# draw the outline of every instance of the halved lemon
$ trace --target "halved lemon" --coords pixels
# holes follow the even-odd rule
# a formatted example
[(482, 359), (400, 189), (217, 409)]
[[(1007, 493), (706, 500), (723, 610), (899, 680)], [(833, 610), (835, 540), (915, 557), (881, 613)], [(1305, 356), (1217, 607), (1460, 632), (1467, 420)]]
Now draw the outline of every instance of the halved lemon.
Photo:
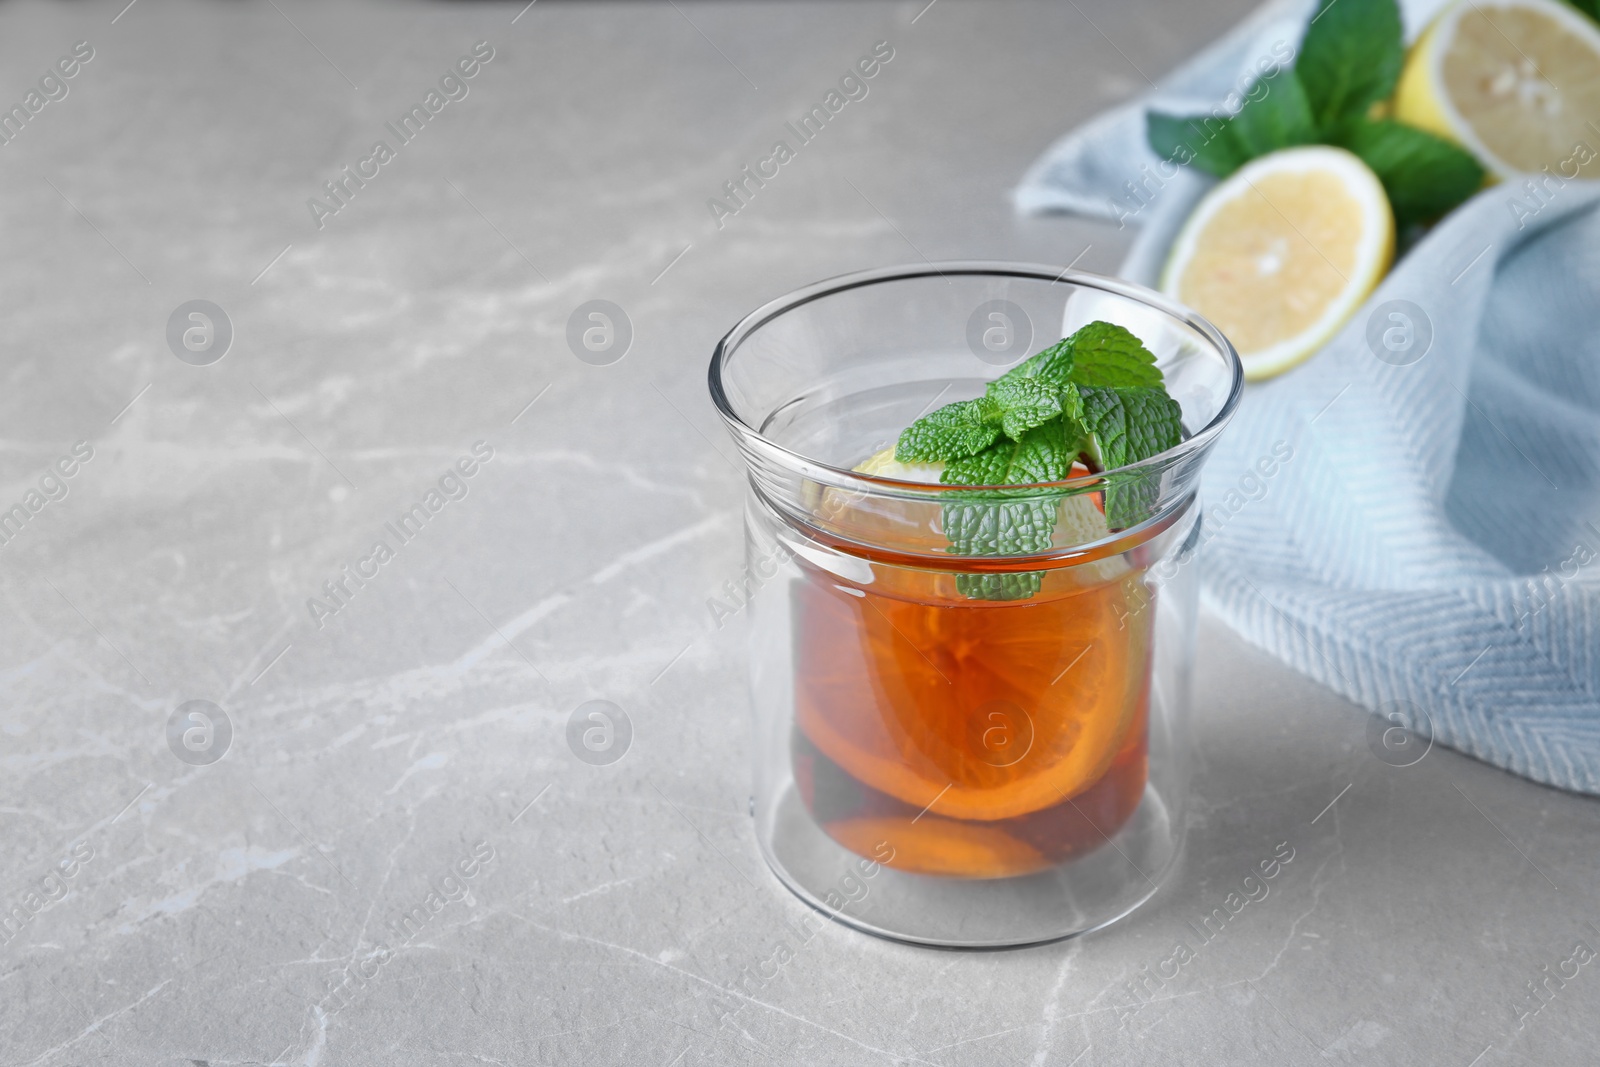
[(1446, 8), (1420, 37), (1407, 59), (1395, 96), (1395, 118), (1465, 146), (1499, 179), (1549, 169), (1563, 179), (1600, 177), (1600, 28), (1573, 8), (1553, 0), (1463, 0)]
[(1310, 146), (1277, 151), (1252, 161), (1208, 193), (1195, 208), (1176, 239), (1161, 280), (1161, 290), (1209, 319), (1233, 342), (1249, 379), (1275, 376), (1308, 358), (1337, 332), (1380, 281), (1392, 260), (1395, 236), (1393, 214), (1379, 179), (1358, 157), (1340, 148)]

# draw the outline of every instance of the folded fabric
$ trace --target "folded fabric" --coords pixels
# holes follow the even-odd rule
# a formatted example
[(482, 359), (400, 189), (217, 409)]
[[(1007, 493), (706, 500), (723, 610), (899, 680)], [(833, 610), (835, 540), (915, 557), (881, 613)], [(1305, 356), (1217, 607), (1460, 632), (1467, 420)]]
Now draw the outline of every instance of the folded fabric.
[[(1246, 638), (1306, 674), (1385, 717), (1374, 721), (1373, 749), (1392, 762), (1413, 758), (1431, 739), (1547, 785), (1600, 794), (1600, 298), (1600, 183), (1548, 179), (1537, 197), (1513, 182), (1488, 188), (1450, 215), (1409, 251), (1346, 327), (1305, 366), (1251, 388), (1208, 466), (1204, 494), (1204, 588), (1208, 603)], [(1299, 1), (1270, 3), (1148, 97), (1100, 117), (1058, 143), (1031, 170), (1015, 197), (1023, 210), (1071, 210), (1142, 225), (1122, 273), (1150, 285), (1177, 227), (1211, 182), (1187, 171), (1164, 178), (1144, 142), (1144, 110), (1151, 105), (1180, 114), (1211, 110), (1278, 40), (1296, 41), (1313, 5)], [(1413, 727), (1408, 756), (1395, 756), (1385, 719)], [(1438, 3), (1403, 5), (1413, 34)]]

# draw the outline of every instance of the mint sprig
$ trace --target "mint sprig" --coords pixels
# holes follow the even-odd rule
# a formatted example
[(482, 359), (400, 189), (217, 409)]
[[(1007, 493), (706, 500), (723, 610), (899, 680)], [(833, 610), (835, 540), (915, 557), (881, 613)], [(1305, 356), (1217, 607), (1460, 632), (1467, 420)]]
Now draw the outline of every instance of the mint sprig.
[(1351, 119), (1366, 114), (1371, 105), (1389, 97), (1396, 86), (1404, 61), (1403, 27), (1396, 0), (1321, 0), (1304, 36), (1293, 73), (1304, 89), (1319, 130), (1332, 130)]
[[(942, 483), (985, 487), (944, 506), (943, 526), (953, 552), (962, 555), (1022, 555), (1043, 551), (1051, 545), (1061, 493), (1043, 494), (994, 487), (1056, 482), (1067, 479), (1076, 460), (1097, 472), (1145, 460), (1182, 442), (1181, 408), (1166, 394), (1163, 376), (1149, 350), (1126, 328), (1097, 320), (990, 382), (983, 397), (947, 405), (918, 420), (900, 434), (895, 457), (903, 462), (945, 462)], [(1127, 528), (1146, 518), (1154, 502), (1155, 488), (1143, 474), (1112, 475), (1106, 486), (1106, 515), (1112, 527)], [(1009, 574), (957, 576), (958, 590), (973, 599), (1010, 600), (1033, 596), (1043, 579), (1040, 571)]]
[(985, 397), (949, 404), (920, 419), (902, 433), (897, 442), (895, 456), (900, 462), (929, 462), (953, 460), (975, 455), (992, 444), (1003, 434), (1011, 442), (1021, 441), (1026, 433), (1061, 416), (1066, 404), (1077, 408), (1076, 399), (1066, 394), (1064, 377), (1039, 377), (1019, 373), (1020, 367), (989, 383)]
[[(1452, 210), (1480, 188), (1486, 172), (1468, 152), (1423, 130), (1389, 120), (1372, 120), (1372, 107), (1393, 95), (1404, 61), (1403, 29), (1396, 0), (1321, 0), (1307, 27), (1294, 67), (1277, 69), (1255, 80), (1244, 94), (1245, 102), (1233, 115), (1174, 116), (1152, 111), (1147, 114), (1147, 142), (1165, 160), (1193, 166), (1216, 177), (1226, 177), (1254, 158), (1285, 148), (1317, 142), (1346, 148), (1367, 163), (1382, 182), (1399, 226), (1429, 222)], [(1579, 0), (1599, 7), (1600, 0)]]
[[(1163, 376), (1152, 353), (1127, 328), (1097, 320), (988, 383), (984, 397), (948, 404), (917, 420), (900, 434), (894, 455), (902, 462), (946, 462), (945, 481), (952, 484), (997, 485), (1064, 480), (1074, 457), (1082, 456), (1095, 466), (1119, 466), (1148, 457), (1177, 444), (1181, 437), (1176, 405), (1165, 393)], [(1046, 442), (1065, 451), (1065, 457), (1038, 452)], [(1050, 426), (1050, 436), (1035, 432)]]
[[(1002, 490), (973, 494), (943, 508), (943, 525), (952, 550), (961, 555), (1018, 555), (1042, 552), (1051, 545), (1060, 496), (1019, 498)], [(1018, 441), (1002, 440), (974, 455), (949, 461), (941, 480), (948, 484), (989, 486), (1049, 482), (1066, 480), (1077, 455), (1078, 438), (1069, 441), (1067, 423), (1059, 417), (1029, 430)], [(1037, 593), (1043, 576), (1039, 571), (1007, 574), (957, 574), (957, 590), (970, 599), (1003, 600), (1024, 599)]]
[(974, 454), (988, 447), (1002, 433), (994, 403), (985, 397), (947, 405), (920, 419), (900, 435), (896, 445), (895, 458), (901, 462), (933, 462)]

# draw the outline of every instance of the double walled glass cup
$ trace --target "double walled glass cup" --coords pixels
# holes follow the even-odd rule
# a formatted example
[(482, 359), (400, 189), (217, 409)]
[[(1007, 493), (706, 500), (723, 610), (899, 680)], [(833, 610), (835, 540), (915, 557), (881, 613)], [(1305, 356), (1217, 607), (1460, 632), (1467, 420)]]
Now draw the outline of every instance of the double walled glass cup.
[[(773, 301), (745, 318), (715, 348), (709, 389), (742, 454), (749, 476), (746, 510), (757, 840), (775, 874), (804, 900), (848, 925), (904, 941), (956, 946), (1018, 945), (1069, 936), (1111, 923), (1150, 898), (1181, 852), (1188, 788), (1188, 722), (1197, 599), (1198, 474), (1241, 395), (1242, 371), (1233, 348), (1212, 325), (1144, 288), (1086, 273), (1032, 265), (949, 263), (869, 271), (826, 281)], [(1096, 319), (1126, 326), (1154, 353), (1185, 424), (1182, 444), (1144, 462), (1046, 484), (984, 488), (906, 480), (854, 470), (927, 411), (980, 394), (1003, 370)]]

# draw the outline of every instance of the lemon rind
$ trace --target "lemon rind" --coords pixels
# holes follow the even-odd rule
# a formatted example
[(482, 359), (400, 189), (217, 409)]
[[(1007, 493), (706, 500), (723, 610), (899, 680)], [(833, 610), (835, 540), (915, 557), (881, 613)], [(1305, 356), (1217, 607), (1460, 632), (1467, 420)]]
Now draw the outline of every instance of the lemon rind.
[(1258, 352), (1239, 355), (1247, 380), (1260, 380), (1280, 374), (1310, 358), (1347, 323), (1383, 278), (1393, 257), (1395, 237), (1393, 216), (1381, 182), (1365, 163), (1345, 149), (1322, 144), (1281, 150), (1253, 160), (1206, 194), (1190, 215), (1176, 238), (1162, 273), (1160, 288), (1167, 295), (1180, 300), (1178, 280), (1194, 253), (1198, 237), (1212, 217), (1264, 173), (1333, 169), (1352, 186), (1367, 216), (1366, 232), (1358, 246), (1351, 276), (1365, 281), (1361, 284), (1349, 283), (1311, 326)]
[(1413, 55), (1404, 66), (1394, 97), (1396, 119), (1435, 134), (1464, 147), (1484, 166), (1493, 181), (1503, 181), (1534, 173), (1517, 168), (1494, 154), (1455, 106), (1448, 93), (1444, 91), (1441, 64), (1454, 39), (1460, 20), (1470, 10), (1520, 8), (1539, 12), (1584, 41), (1600, 56), (1600, 30), (1578, 11), (1556, 0), (1459, 0), (1436, 15), (1413, 46)]

